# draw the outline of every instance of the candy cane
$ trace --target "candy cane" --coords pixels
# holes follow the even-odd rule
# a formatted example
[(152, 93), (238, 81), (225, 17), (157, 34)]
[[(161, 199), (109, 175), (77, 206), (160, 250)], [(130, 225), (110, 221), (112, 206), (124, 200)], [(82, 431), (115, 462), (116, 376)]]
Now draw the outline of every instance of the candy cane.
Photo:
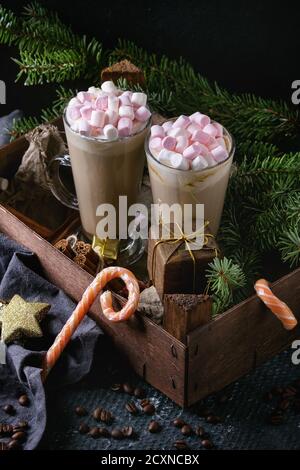
[(296, 326), (298, 322), (290, 308), (282, 301), (275, 296), (271, 290), (268, 282), (264, 279), (259, 279), (255, 284), (255, 289), (258, 296), (264, 303), (275, 315), (282, 323), (285, 329), (290, 330)]
[(115, 312), (112, 306), (112, 297), (111, 292), (107, 291), (100, 296), (100, 300), (103, 313), (110, 321), (119, 322), (127, 320), (136, 311), (139, 300), (139, 285), (134, 275), (127, 269), (119, 267), (109, 267), (102, 270), (86, 290), (83, 295), (81, 300), (61, 331), (57, 336), (53, 344), (47, 352), (43, 363), (42, 376), (44, 382), (48, 374), (62, 353), (77, 328), (87, 313), (101, 291), (106, 285), (111, 280), (118, 277), (124, 281), (128, 291), (128, 299), (122, 310)]

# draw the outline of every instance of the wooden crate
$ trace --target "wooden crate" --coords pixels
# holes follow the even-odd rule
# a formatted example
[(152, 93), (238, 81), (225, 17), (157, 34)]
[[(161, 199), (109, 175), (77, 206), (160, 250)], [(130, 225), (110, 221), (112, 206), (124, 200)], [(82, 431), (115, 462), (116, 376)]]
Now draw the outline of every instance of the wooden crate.
[[(281, 324), (255, 295), (212, 320), (212, 322), (189, 333), (185, 344), (180, 342), (148, 318), (138, 313), (128, 322), (117, 324), (108, 321), (102, 314), (99, 299), (92, 307), (90, 315), (113, 340), (117, 348), (124, 353), (135, 371), (148, 382), (165, 394), (182, 407), (190, 406), (202, 398), (221, 389), (287, 347), (296, 338), (300, 337), (300, 326), (289, 332), (284, 329)], [(53, 247), (50, 243), (20, 220), (6, 208), (0, 205), (0, 231), (36, 253), (44, 270), (45, 277), (68, 294), (74, 301), (79, 301), (85, 289), (94, 278)], [(274, 292), (292, 308), (296, 316), (300, 321), (300, 268), (274, 282), (272, 287)], [(20, 153), (26, 149), (24, 138), (0, 150), (0, 173), (6, 164), (6, 170), (20, 160)]]
[[(102, 314), (99, 301), (96, 301), (89, 314), (113, 340), (117, 348), (125, 354), (134, 370), (148, 382), (161, 391), (182, 407), (189, 406), (211, 393), (216, 392), (284, 349), (296, 338), (300, 337), (300, 326), (289, 332), (284, 329), (279, 321), (268, 311), (257, 297), (253, 296), (219, 316), (210, 323), (195, 330), (188, 335), (186, 344), (181, 343), (145, 316), (138, 314), (128, 322), (117, 324), (108, 321)], [(76, 301), (80, 300), (82, 294), (93, 278), (28, 227), (5, 208), (0, 205), (0, 231), (37, 254), (45, 273), (45, 277)], [(300, 321), (300, 268), (272, 284), (273, 291), (292, 308), (296, 316)]]

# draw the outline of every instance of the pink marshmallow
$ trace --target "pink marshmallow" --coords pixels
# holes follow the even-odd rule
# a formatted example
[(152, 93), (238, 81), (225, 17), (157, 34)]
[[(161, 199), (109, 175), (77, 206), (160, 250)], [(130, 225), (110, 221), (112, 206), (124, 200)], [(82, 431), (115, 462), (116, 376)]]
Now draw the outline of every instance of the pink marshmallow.
[(184, 115), (180, 115), (177, 120), (173, 123), (173, 128), (182, 128), (186, 129), (190, 124), (191, 122), (189, 117)]
[(78, 105), (80, 105), (80, 101), (75, 97), (74, 97), (69, 101), (68, 106), (68, 107), (72, 107)]
[(171, 128), (172, 130), (173, 125), (174, 124), (170, 121), (167, 121), (163, 123), (162, 126), (164, 130), (167, 133)]
[(90, 105), (84, 105), (86, 106), (82, 106), (80, 111), (83, 119), (90, 120), (92, 112), (92, 106)]
[(139, 107), (146, 106), (147, 102), (147, 96), (145, 93), (139, 92), (134, 92), (131, 97), (131, 102), (134, 106)]
[(131, 106), (131, 101), (130, 96), (128, 96), (128, 95), (124, 93), (119, 96), (119, 100), (121, 104), (121, 105), (126, 106)]
[(145, 123), (141, 121), (135, 120), (133, 122), (132, 134), (136, 134), (142, 131), (145, 127)]
[(88, 92), (87, 92), (82, 91), (77, 94), (77, 99), (82, 103), (86, 102), (84, 101), (89, 101), (89, 102), (93, 100), (93, 94)]
[(201, 149), (200, 144), (195, 143), (186, 148), (183, 153), (183, 156), (188, 159), (191, 160), (198, 156), (201, 151)]
[(153, 125), (151, 128), (151, 137), (159, 137), (161, 138), (165, 137), (165, 132), (162, 126), (158, 125)]
[(181, 136), (181, 135), (176, 138), (177, 143), (175, 148), (176, 152), (181, 153), (187, 148), (188, 144), (188, 138), (185, 136)]
[(213, 157), (216, 162), (221, 162), (227, 159), (228, 155), (228, 152), (220, 145), (219, 146), (211, 150), (211, 153)]
[(144, 106), (140, 106), (135, 112), (135, 119), (138, 119), (136, 120), (144, 122), (147, 121), (151, 116), (151, 112)]
[(119, 109), (119, 116), (122, 117), (126, 117), (132, 120), (134, 119), (134, 113), (133, 109), (131, 105), (129, 106), (121, 105)]
[(156, 151), (160, 151), (162, 147), (162, 139), (159, 137), (152, 137), (149, 142), (149, 145), (151, 149)]
[(198, 130), (196, 130), (192, 135), (191, 140), (194, 142), (198, 141), (199, 142), (206, 145), (208, 144), (210, 140), (210, 136), (206, 133), (200, 129)]
[(208, 163), (204, 157), (204, 156), (199, 155), (193, 160), (191, 166), (193, 171), (199, 171), (204, 169), (208, 167)]
[(190, 135), (191, 135), (197, 131), (197, 130), (201, 130), (201, 127), (198, 125), (194, 123), (192, 123), (187, 127), (186, 131), (187, 130)]
[(189, 170), (190, 168), (190, 162), (180, 154), (172, 152), (172, 154), (170, 157), (170, 165), (172, 168), (184, 170)]
[(105, 121), (105, 112), (100, 110), (93, 110), (91, 114), (90, 123), (92, 126), (96, 127), (100, 127), (100, 128), (104, 127)]
[(81, 135), (85, 135), (87, 136), (91, 134), (91, 127), (88, 122), (84, 119), (80, 119), (78, 122), (78, 130)]
[(96, 99), (95, 106), (96, 108), (103, 111), (106, 111), (108, 107), (108, 96), (100, 96)]
[(217, 132), (216, 137), (222, 137), (223, 135), (223, 126), (220, 124), (216, 122), (214, 122), (213, 125), (215, 128)]
[(80, 111), (81, 109), (81, 105), (70, 106), (69, 104), (68, 111), (68, 115), (71, 120), (75, 120), (80, 118), (81, 117), (81, 113)]
[(218, 137), (217, 139), (216, 137), (216, 143), (217, 143), (222, 146), (226, 151), (227, 149), (227, 147), (225, 141), (222, 137)]
[(167, 136), (163, 138), (162, 143), (163, 148), (170, 150), (174, 150), (177, 142), (175, 138), (170, 136)]
[(132, 120), (126, 117), (121, 117), (118, 123), (118, 129), (120, 138), (121, 137), (125, 137), (129, 136), (132, 132), (133, 125)]
[(209, 124), (203, 127), (203, 132), (204, 132), (211, 136), (212, 137), (216, 137), (217, 133), (217, 130), (213, 124)]
[(190, 120), (195, 123), (199, 125), (202, 128), (209, 124), (210, 122), (210, 118), (207, 116), (199, 112), (195, 112), (190, 116)]
[(208, 164), (208, 167), (212, 167), (216, 165), (216, 162), (212, 156), (211, 153), (206, 153), (208, 154), (204, 156), (204, 157)]
[(118, 121), (119, 116), (118, 115), (115, 111), (110, 111), (108, 110), (106, 111), (105, 112), (106, 117), (105, 122), (107, 124), (113, 124), (111, 125), (116, 126)]

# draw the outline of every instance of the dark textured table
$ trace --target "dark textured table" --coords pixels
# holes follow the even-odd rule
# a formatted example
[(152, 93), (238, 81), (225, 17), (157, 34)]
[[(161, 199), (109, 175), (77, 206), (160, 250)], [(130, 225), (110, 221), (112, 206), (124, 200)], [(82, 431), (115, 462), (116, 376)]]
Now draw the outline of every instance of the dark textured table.
[[(262, 398), (264, 393), (275, 386), (287, 385), (300, 376), (300, 368), (292, 364), (291, 359), (292, 349), (287, 350), (243, 378), (226, 388), (223, 392), (228, 399), (225, 403), (220, 403), (220, 394), (205, 400), (205, 404), (215, 413), (223, 418), (223, 423), (214, 425), (207, 424), (204, 418), (197, 416), (198, 405), (188, 410), (183, 411), (165, 396), (141, 380), (123, 364), (121, 359), (106, 339), (99, 347), (92, 372), (84, 381), (61, 392), (48, 397), (48, 423), (46, 433), (40, 447), (48, 449), (100, 449), (117, 450), (139, 449), (167, 450), (174, 449), (173, 444), (176, 439), (185, 439), (191, 449), (200, 450), (202, 446), (198, 437), (194, 436), (184, 438), (177, 428), (173, 427), (170, 422), (179, 415), (192, 426), (203, 425), (210, 435), (217, 449), (300, 449), (300, 415), (290, 410), (285, 415), (285, 422), (278, 426), (272, 426), (265, 421), (275, 402), (265, 403)], [(92, 417), (80, 418), (75, 414), (74, 409), (77, 405), (83, 405), (90, 413), (99, 405), (111, 411), (116, 417), (114, 427), (132, 425), (138, 436), (133, 440), (128, 439), (119, 441), (103, 438), (95, 440), (78, 432), (78, 427), (81, 422), (86, 422), (90, 425), (97, 425)], [(133, 399), (129, 395), (111, 391), (110, 387), (113, 382), (126, 382), (144, 387), (147, 395), (156, 406), (156, 414), (154, 418), (162, 424), (162, 432), (152, 435), (147, 429), (147, 425), (153, 418), (139, 413), (137, 417), (130, 415), (125, 409), (125, 404)]]

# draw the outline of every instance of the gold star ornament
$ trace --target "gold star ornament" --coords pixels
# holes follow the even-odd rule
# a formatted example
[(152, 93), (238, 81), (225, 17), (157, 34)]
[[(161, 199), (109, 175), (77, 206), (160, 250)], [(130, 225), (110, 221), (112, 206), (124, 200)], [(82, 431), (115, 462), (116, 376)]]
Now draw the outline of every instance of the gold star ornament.
[(42, 320), (50, 308), (49, 304), (33, 302), (27, 302), (18, 295), (15, 295), (7, 305), (0, 305), (1, 340), (7, 344), (25, 337), (42, 337), (43, 335), (39, 324)]

